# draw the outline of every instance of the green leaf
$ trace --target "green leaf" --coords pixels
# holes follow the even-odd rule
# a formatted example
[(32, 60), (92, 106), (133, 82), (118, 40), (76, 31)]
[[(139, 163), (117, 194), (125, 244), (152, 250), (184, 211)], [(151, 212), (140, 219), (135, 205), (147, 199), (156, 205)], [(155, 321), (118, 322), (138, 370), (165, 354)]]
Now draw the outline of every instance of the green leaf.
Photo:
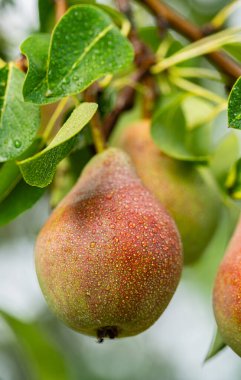
[(160, 33), (157, 27), (153, 26), (145, 26), (147, 27), (143, 27), (138, 30), (138, 35), (141, 40), (146, 44), (147, 44), (152, 51), (155, 52), (158, 48), (161, 42)]
[(33, 206), (41, 197), (44, 193), (45, 189), (33, 187), (28, 185), (24, 180), (20, 180), (14, 188), (4, 200), (0, 204), (0, 226), (4, 225), (8, 223), (18, 216), (18, 215), (22, 213)]
[(240, 42), (240, 35), (241, 27), (235, 28), (228, 28), (224, 30), (203, 38), (202, 39), (187, 45), (177, 52), (170, 56), (162, 60), (155, 65), (152, 69), (152, 73), (158, 73), (170, 67), (178, 64), (192, 58), (201, 56), (212, 52), (219, 49), (225, 45), (233, 43)]
[(230, 196), (235, 199), (240, 200), (241, 198), (241, 158), (239, 158), (235, 163), (232, 168), (231, 168), (226, 181), (225, 185)]
[(38, 0), (39, 19), (40, 27), (40, 32), (47, 32), (51, 31), (54, 25), (55, 21), (55, 2), (52, 0)]
[(227, 180), (228, 175), (231, 169), (235, 163), (238, 159), (240, 150), (240, 146), (238, 138), (233, 131), (232, 133), (230, 133), (221, 140), (217, 146), (211, 158), (210, 163), (210, 167), (216, 179), (223, 189)]
[(94, 153), (89, 146), (84, 146), (82, 149), (75, 151), (69, 155), (69, 157), (65, 159), (58, 165), (54, 179), (51, 185), (51, 191), (50, 204), (52, 208), (56, 207), (60, 201), (64, 198), (71, 189), (79, 177), (81, 172), (89, 160), (93, 157)]
[(48, 146), (48, 147), (39, 153), (29, 158), (18, 163), (21, 171), (26, 182), (32, 186), (45, 187), (52, 181), (57, 164), (66, 156), (70, 153), (76, 142), (77, 135), (93, 116), (97, 109), (97, 105), (94, 103), (82, 103), (74, 110), (69, 118)]
[[(12, 160), (3, 164), (0, 168), (0, 202), (8, 196), (9, 194), (14, 188), (20, 180), (22, 176), (16, 161)], [(41, 137), (37, 137), (31, 145), (31, 146), (18, 158), (22, 160), (27, 158), (32, 155), (38, 152), (43, 143)]]
[(229, 45), (224, 46), (223, 49), (230, 55), (239, 63), (241, 62), (241, 43), (237, 42)]
[(217, 329), (214, 337), (212, 341), (211, 345), (207, 354), (204, 361), (206, 362), (207, 361), (212, 358), (220, 352), (226, 345), (223, 340), (221, 335), (220, 334), (219, 330)]
[(188, 161), (200, 162), (204, 162), (208, 160), (209, 156), (210, 143), (209, 138), (209, 127), (205, 126), (200, 126), (192, 129), (188, 129), (187, 119), (184, 110), (183, 105), (187, 95), (184, 93), (179, 93), (173, 96), (158, 108), (154, 115), (152, 123), (151, 133), (155, 143), (164, 153), (176, 159)]
[(41, 380), (67, 380), (69, 379), (63, 353), (59, 349), (56, 344), (47, 333), (46, 331), (35, 323), (25, 323), (6, 313), (1, 311), (0, 314), (8, 324), (15, 335), (19, 344), (19, 347), (24, 354), (27, 364), (31, 371), (34, 379)]
[(31, 104), (24, 103), (22, 96), (22, 87), (24, 79), (24, 74), (12, 64), (9, 64), (0, 69), (0, 144), (1, 148), (0, 155), (0, 163), (17, 157), (29, 147), (34, 139), (40, 123), (40, 112), (38, 106)]
[[(22, 176), (19, 168), (15, 161), (7, 161), (0, 169), (0, 225), (3, 225), (9, 222), (23, 212), (32, 207), (43, 194), (44, 190), (32, 187), (26, 184), (24, 180), (21, 180)], [(39, 150), (42, 143), (42, 138), (36, 138), (32, 145), (20, 156), (22, 160), (35, 153)]]
[[(13, 189), (19, 181), (21, 178), (21, 174), (19, 169), (15, 161), (7, 161), (0, 169), (0, 202), (8, 196), (8, 195)], [(1, 209), (1, 204), (0, 207)]]
[(230, 93), (228, 101), (228, 121), (229, 127), (239, 129), (241, 129), (241, 77), (239, 77), (239, 78), (235, 83)]
[(55, 28), (51, 37), (47, 35), (35, 35), (31, 36), (22, 44), (21, 49), (23, 53), (27, 56), (29, 63), (29, 70), (27, 74), (23, 89), (23, 94), (26, 101), (42, 104), (54, 102), (58, 99), (70, 95), (76, 94), (84, 90), (96, 80), (108, 74), (115, 73), (129, 66), (133, 58), (133, 49), (129, 42), (114, 25), (108, 15), (97, 7), (90, 5), (81, 5), (73, 7), (64, 15)]

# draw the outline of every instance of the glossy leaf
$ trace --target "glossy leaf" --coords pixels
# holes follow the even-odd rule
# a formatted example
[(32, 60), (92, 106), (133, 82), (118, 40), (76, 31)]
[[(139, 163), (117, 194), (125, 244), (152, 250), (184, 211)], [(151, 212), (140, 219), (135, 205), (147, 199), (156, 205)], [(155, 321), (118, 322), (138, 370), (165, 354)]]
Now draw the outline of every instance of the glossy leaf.
[(8, 223), (14, 219), (19, 215), (25, 211), (33, 206), (41, 197), (44, 193), (45, 189), (33, 187), (29, 185), (22, 179), (16, 185), (13, 189), (4, 199), (0, 204), (0, 226), (4, 225)]
[(237, 42), (238, 43), (229, 44), (231, 45), (226, 45), (223, 49), (236, 60), (240, 63), (241, 59), (241, 43)]
[(212, 358), (216, 355), (224, 348), (225, 348), (226, 344), (224, 343), (222, 338), (220, 334), (218, 329), (217, 329), (214, 337), (208, 352), (206, 356), (205, 361), (206, 361)]
[(73, 152), (69, 157), (65, 159), (58, 165), (53, 182), (51, 185), (51, 191), (50, 204), (52, 208), (56, 207), (60, 201), (64, 198), (71, 189), (79, 177), (82, 170), (90, 159), (91, 159), (94, 154), (93, 150), (89, 146), (85, 146), (81, 149)]
[(38, 104), (51, 103), (63, 97), (81, 92), (96, 80), (108, 74), (117, 72), (127, 67), (131, 62), (133, 58), (133, 50), (131, 45), (115, 26), (112, 22), (108, 15), (97, 7), (90, 5), (79, 5), (69, 9), (56, 26), (51, 37), (47, 35), (35, 35), (31, 36), (22, 44), (21, 48), (22, 52), (26, 55), (29, 61), (29, 68), (23, 89), (23, 94), (26, 101), (33, 102)]
[(16, 158), (29, 147), (34, 139), (40, 123), (40, 114), (38, 106), (24, 102), (22, 95), (22, 87), (24, 79), (24, 74), (12, 64), (9, 64), (0, 69), (0, 162), (2, 162)]
[(58, 163), (70, 153), (76, 142), (77, 135), (93, 116), (97, 109), (97, 105), (94, 103), (82, 103), (73, 111), (71, 115), (57, 134), (48, 146), (48, 147), (39, 153), (29, 158), (18, 163), (24, 178), (27, 183), (33, 186), (44, 187), (51, 183)]
[(51, 31), (54, 25), (55, 19), (55, 2), (52, 0), (38, 0), (39, 19), (40, 27), (40, 32), (47, 32)]
[(138, 31), (138, 35), (141, 40), (146, 44), (147, 44), (150, 49), (154, 52), (157, 50), (161, 42), (160, 33), (157, 27), (153, 26), (145, 26), (147, 27), (140, 28)]
[(228, 192), (232, 198), (240, 200), (241, 198), (241, 158), (239, 158), (235, 163), (231, 169), (228, 176), (225, 184)]
[(228, 103), (228, 121), (229, 127), (239, 129), (241, 129), (241, 77), (239, 77), (239, 78), (234, 85), (230, 93)]
[(58, 348), (56, 344), (46, 332), (41, 327), (34, 323), (25, 323), (6, 313), (1, 311), (0, 315), (7, 323), (16, 337), (21, 351), (30, 369), (34, 379), (39, 380), (68, 380), (69, 376), (64, 359), (64, 356)]
[[(21, 178), (21, 173), (15, 161), (7, 161), (0, 169), (0, 202), (8, 196), (8, 195), (13, 189), (19, 181)], [(1, 206), (0, 204), (0, 208), (1, 210)]]
[(216, 179), (223, 189), (224, 188), (229, 173), (231, 169), (235, 163), (238, 159), (240, 150), (240, 146), (238, 138), (233, 131), (232, 133), (230, 133), (221, 140), (217, 146), (213, 155), (210, 161), (210, 167)]
[(153, 139), (156, 144), (163, 152), (172, 157), (179, 160), (204, 162), (208, 160), (209, 156), (209, 148), (210, 143), (209, 138), (209, 128), (206, 126), (202, 126), (191, 129), (188, 129), (187, 119), (183, 107), (183, 103), (186, 97), (186, 94), (182, 93), (173, 96), (169, 101), (167, 101), (158, 108), (153, 118), (151, 131)]
[[(15, 160), (4, 163), (0, 170), (0, 225), (3, 225), (9, 222), (23, 212), (32, 207), (43, 194), (44, 190), (35, 188), (28, 185), (22, 180), (22, 176), (19, 168)], [(36, 138), (32, 145), (20, 156), (22, 160), (23, 159), (37, 152), (42, 144), (42, 138)]]

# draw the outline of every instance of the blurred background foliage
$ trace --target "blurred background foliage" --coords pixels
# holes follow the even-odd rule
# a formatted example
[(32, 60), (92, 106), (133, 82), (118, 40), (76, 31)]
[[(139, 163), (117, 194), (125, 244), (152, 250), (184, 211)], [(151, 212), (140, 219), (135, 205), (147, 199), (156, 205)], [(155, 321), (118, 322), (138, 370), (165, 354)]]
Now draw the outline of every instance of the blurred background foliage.
[[(36, 234), (50, 213), (47, 194), (33, 209), (20, 216), (13, 222), (0, 230), (0, 363), (0, 380), (147, 380), (237, 380), (241, 378), (241, 361), (228, 347), (209, 362), (203, 364), (215, 327), (211, 303), (211, 292), (217, 266), (221, 259), (236, 222), (239, 210), (231, 200), (225, 200), (227, 206), (223, 211), (218, 229), (213, 239), (199, 262), (191, 267), (185, 268), (181, 283), (174, 298), (162, 317), (153, 327), (139, 336), (118, 341), (108, 341), (99, 346), (95, 340), (75, 333), (58, 321), (48, 310), (38, 285), (34, 269), (33, 247)], [(49, 31), (53, 21), (53, 3), (49, 0), (39, 0), (39, 4), (34, 0), (0, 0), (0, 57), (7, 60), (15, 59), (19, 54), (18, 45), (30, 32)], [(178, 10), (187, 18), (201, 26), (209, 21), (229, 1), (219, 0), (171, 0), (167, 3)], [(226, 116), (223, 112), (216, 120), (213, 127), (217, 138), (226, 134)], [(146, 15), (144, 11), (138, 8), (136, 12), (137, 23), (153, 24), (151, 17)], [(135, 110), (125, 114), (120, 123), (125, 123), (135, 117), (139, 110)], [(235, 24), (241, 15), (237, 12), (228, 22)], [(216, 84), (215, 91), (223, 95), (224, 91), (223, 87)], [(184, 40), (173, 33), (174, 38), (182, 42)]]

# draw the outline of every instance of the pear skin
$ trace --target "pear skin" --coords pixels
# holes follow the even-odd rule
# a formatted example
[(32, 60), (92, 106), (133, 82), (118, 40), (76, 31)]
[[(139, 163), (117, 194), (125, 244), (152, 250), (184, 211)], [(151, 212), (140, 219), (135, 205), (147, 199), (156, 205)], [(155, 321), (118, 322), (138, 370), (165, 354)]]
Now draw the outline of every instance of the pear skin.
[(229, 345), (241, 358), (241, 217), (227, 249), (227, 251), (219, 268), (215, 282), (213, 297), (213, 301), (214, 311), (219, 330), (226, 344)]
[(219, 195), (192, 163), (185, 162), (173, 159), (160, 151), (151, 138), (150, 129), (150, 120), (146, 119), (132, 123), (120, 131), (118, 131), (113, 140), (113, 145), (123, 149), (129, 154), (133, 162), (137, 172), (144, 184), (156, 197), (163, 205), (175, 221), (180, 233), (183, 245), (184, 263), (189, 264), (195, 262), (200, 256), (212, 237), (218, 223), (221, 206)]
[(72, 190), (55, 209), (38, 236), (36, 244), (36, 269), (40, 285), (48, 304), (61, 320), (78, 332), (96, 337), (101, 341), (105, 338), (125, 337), (135, 335), (149, 328), (161, 315), (172, 298), (180, 278), (182, 267), (182, 249), (179, 234), (173, 220), (151, 193), (144, 187), (127, 155), (119, 149), (110, 148), (90, 160), (77, 183)]

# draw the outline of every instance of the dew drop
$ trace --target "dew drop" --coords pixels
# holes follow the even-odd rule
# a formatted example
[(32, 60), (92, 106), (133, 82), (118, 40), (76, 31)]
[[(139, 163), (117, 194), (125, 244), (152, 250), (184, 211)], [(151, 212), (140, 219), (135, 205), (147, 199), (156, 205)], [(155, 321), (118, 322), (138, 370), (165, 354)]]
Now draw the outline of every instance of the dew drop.
[(136, 227), (135, 223), (130, 222), (129, 225), (130, 228), (135, 228)]
[(97, 245), (96, 244), (95, 242), (91, 242), (90, 245), (91, 248), (93, 248)]
[(46, 97), (50, 97), (52, 95), (52, 91), (49, 89), (48, 89), (45, 94)]
[(14, 141), (14, 145), (16, 148), (20, 148), (22, 144), (20, 140), (16, 140)]

